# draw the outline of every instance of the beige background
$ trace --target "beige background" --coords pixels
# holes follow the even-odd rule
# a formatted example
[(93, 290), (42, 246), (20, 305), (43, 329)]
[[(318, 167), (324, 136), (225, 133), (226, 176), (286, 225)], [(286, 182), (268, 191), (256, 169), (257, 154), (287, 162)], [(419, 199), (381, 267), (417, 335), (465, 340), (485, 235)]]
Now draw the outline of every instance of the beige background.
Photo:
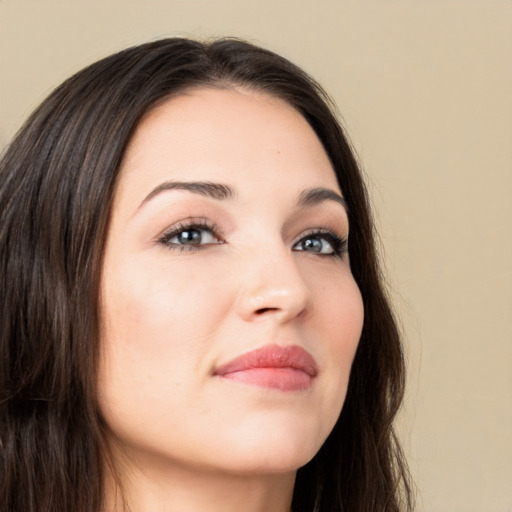
[(270, 47), (302, 65), (323, 83), (336, 100), (370, 181), (392, 293), (406, 333), (410, 371), (407, 402), (399, 425), (418, 488), (420, 512), (512, 512), (512, 1), (420, 2), (351, 2), (319, 0), (271, 1), (90, 1), (0, 0), (0, 147), (4, 147), (30, 111), (62, 80), (91, 61), (129, 45), (168, 35), (214, 36), (238, 35)]

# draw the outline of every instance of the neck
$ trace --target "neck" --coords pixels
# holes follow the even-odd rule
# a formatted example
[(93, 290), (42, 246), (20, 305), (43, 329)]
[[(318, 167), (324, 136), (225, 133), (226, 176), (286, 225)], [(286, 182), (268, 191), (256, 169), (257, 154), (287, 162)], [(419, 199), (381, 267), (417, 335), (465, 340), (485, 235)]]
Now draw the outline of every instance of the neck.
[(290, 512), (295, 477), (295, 473), (267, 475), (244, 475), (214, 472), (202, 469), (192, 469), (183, 467), (178, 464), (156, 465), (141, 464), (133, 465), (116, 465), (116, 477), (110, 471), (105, 483), (105, 503), (103, 512), (227, 512)]

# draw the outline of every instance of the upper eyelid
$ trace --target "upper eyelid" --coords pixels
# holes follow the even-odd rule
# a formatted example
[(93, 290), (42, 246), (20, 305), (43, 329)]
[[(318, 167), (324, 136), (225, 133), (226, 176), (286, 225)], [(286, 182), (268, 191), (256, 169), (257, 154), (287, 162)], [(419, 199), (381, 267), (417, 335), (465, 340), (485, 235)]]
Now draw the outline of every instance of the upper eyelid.
[[(202, 219), (199, 224), (197, 221), (181, 222), (173, 226), (157, 239), (157, 244), (165, 246), (170, 250), (178, 250), (181, 252), (197, 252), (208, 249), (215, 245), (222, 245), (228, 243), (226, 240), (219, 236), (210, 220)], [(343, 254), (348, 252), (348, 236), (344, 236), (336, 231), (326, 227), (313, 227), (301, 232), (291, 243), (291, 250), (303, 252), (305, 249), (296, 249), (297, 246), (309, 237), (322, 238), (328, 243), (333, 252), (323, 252), (311, 253), (315, 255), (343, 260)], [(171, 240), (177, 236), (182, 232), (194, 229), (208, 231), (217, 242), (210, 241), (206, 243), (192, 244), (171, 242)]]
[(304, 237), (312, 235), (322, 234), (328, 237), (334, 235), (341, 239), (348, 239), (348, 228), (338, 222), (333, 222), (332, 220), (328, 220), (323, 222), (321, 220), (316, 222), (312, 227), (301, 230), (298, 235), (294, 236), (294, 243), (296, 243)]
[[(190, 217), (190, 218), (180, 221), (167, 229), (157, 237), (157, 241), (174, 237), (181, 232), (190, 229), (201, 229), (209, 231), (215, 238), (220, 239), (223, 243), (225, 237), (222, 233), (222, 230), (214, 223), (208, 219), (204, 218), (198, 218)], [(341, 239), (349, 238), (338, 231), (340, 230), (326, 226), (322, 227), (318, 226), (310, 228), (300, 232), (292, 241), (292, 245), (294, 245), (301, 241), (305, 237), (313, 235), (324, 235), (327, 237), (332, 236), (333, 234)]]
[(200, 217), (190, 217), (177, 222), (173, 224), (162, 231), (156, 238), (157, 241), (161, 239), (172, 235), (188, 229), (197, 228), (208, 230), (210, 230), (215, 236), (219, 237), (223, 237), (222, 230), (217, 225), (206, 218)]
[[(349, 210), (345, 199), (330, 190), (321, 187), (304, 190), (299, 199), (299, 203), (293, 209), (283, 226), (283, 233), (303, 218), (320, 217), (318, 224), (323, 224), (321, 217), (327, 215), (331, 220), (326, 223), (338, 233), (348, 233), (349, 225)], [(187, 209), (191, 210), (199, 207), (208, 216), (208, 212), (213, 206), (216, 212), (219, 205), (223, 217), (237, 217), (229, 210), (224, 210), (224, 206), (229, 207), (228, 203), (220, 204), (216, 202), (214, 197), (208, 194), (199, 194), (190, 192), (187, 188), (181, 189), (178, 182), (177, 188), (171, 190), (185, 192), (184, 197), (172, 198), (172, 209), (176, 209), (186, 214)], [(160, 194), (153, 191), (140, 206), (152, 201), (148, 199)], [(206, 185), (220, 186), (223, 190), (224, 185), (207, 182)], [(228, 193), (226, 197), (236, 199), (237, 195), (235, 190), (233, 196)], [(167, 204), (164, 211), (168, 211), (171, 205)], [(201, 182), (196, 185), (205, 185)], [(164, 186), (162, 190), (168, 190)], [(234, 225), (231, 219), (230, 224)]]
[(326, 235), (330, 235), (334, 234), (341, 238), (342, 238), (346, 237), (337, 231), (339, 230), (328, 227), (312, 227), (314, 228), (309, 228), (301, 233), (296, 240), (299, 240), (304, 237), (317, 234), (322, 235), (322, 234)]
[(348, 236), (341, 233), (334, 229), (328, 228), (317, 228), (319, 227), (307, 230), (303, 232), (294, 240), (293, 245), (295, 245), (304, 239), (310, 236), (316, 236), (319, 238), (323, 238), (327, 240), (331, 243), (333, 238), (345, 245), (348, 243)]

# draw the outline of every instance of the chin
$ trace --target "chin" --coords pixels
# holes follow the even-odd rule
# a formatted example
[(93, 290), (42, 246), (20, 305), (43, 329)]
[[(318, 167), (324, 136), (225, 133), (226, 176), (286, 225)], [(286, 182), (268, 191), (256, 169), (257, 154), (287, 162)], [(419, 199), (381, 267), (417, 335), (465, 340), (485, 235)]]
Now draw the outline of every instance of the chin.
[(273, 474), (281, 474), (295, 472), (310, 461), (316, 454), (327, 436), (327, 432), (319, 438), (318, 433), (299, 431), (298, 427), (291, 428), (276, 428), (269, 430), (261, 429), (246, 433), (242, 436), (231, 438), (228, 450), (225, 450), (223, 461), (229, 471), (238, 474), (254, 475)]
[(248, 477), (252, 476), (281, 475), (296, 473), (298, 469), (308, 463), (315, 455), (317, 451), (311, 451), (307, 453), (273, 453), (241, 454), (224, 461), (224, 471), (230, 474)]

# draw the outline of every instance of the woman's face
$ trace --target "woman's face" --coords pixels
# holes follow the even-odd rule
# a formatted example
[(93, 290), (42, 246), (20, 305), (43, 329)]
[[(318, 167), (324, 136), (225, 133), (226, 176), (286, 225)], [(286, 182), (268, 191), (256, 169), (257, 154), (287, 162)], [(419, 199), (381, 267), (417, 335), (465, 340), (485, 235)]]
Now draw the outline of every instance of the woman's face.
[(362, 328), (363, 308), (360, 293), (351, 273), (346, 248), (349, 226), (341, 192), (328, 158), (313, 130), (298, 112), (279, 99), (250, 90), (198, 88), (167, 101), (149, 113), (137, 129), (124, 158), (113, 207), (101, 281), (101, 354), (99, 382), (99, 404), (115, 445), (139, 464), (152, 460), (187, 468), (253, 474), (295, 471), (314, 456), (334, 426), (344, 402), (350, 370)]

